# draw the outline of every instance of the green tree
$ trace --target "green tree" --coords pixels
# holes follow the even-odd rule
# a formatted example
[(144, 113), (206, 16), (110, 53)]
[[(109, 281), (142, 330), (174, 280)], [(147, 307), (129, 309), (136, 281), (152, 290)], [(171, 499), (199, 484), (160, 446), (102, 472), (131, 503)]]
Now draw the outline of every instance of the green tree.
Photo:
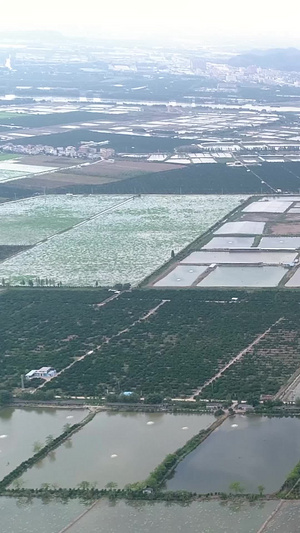
[(33, 450), (34, 454), (38, 453), (42, 448), (43, 447), (41, 443), (39, 441), (35, 441), (33, 445)]
[(149, 395), (145, 396), (144, 402), (147, 404), (161, 404), (163, 400), (163, 395), (156, 393), (150, 393)]
[(234, 492), (236, 494), (245, 492), (245, 490), (242, 486), (239, 481), (233, 481), (229, 486), (229, 488), (230, 492)]
[(12, 400), (12, 396), (11, 392), (10, 392), (6, 390), (2, 390), (1, 392), (0, 390), (0, 406), (3, 405), (7, 405)]
[(119, 485), (115, 482), (112, 481), (108, 482), (105, 486), (105, 488), (109, 490), (114, 489), (116, 489), (118, 486)]
[(53, 435), (49, 434), (46, 438), (46, 445), (51, 445), (54, 439)]
[(265, 489), (266, 488), (262, 485), (258, 485), (258, 487), (259, 495), (262, 496)]

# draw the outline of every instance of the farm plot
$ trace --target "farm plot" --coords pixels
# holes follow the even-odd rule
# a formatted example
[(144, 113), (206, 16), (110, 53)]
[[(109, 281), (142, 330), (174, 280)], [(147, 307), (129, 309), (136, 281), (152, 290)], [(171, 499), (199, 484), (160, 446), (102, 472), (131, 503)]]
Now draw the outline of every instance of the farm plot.
[(210, 399), (212, 395), (219, 399), (225, 399), (229, 395), (233, 398), (246, 400), (250, 398), (259, 398), (261, 394), (275, 394), (288, 379), (300, 366), (300, 334), (296, 318), (291, 318), (282, 321), (272, 328), (272, 331), (247, 353), (244, 357), (229, 368), (223, 375), (223, 376), (204, 389), (201, 396)]
[(130, 390), (145, 395), (155, 392), (168, 396), (190, 395), (216, 373), (243, 349), (280, 318), (286, 305), (294, 306), (297, 313), (297, 298), (291, 293), (285, 293), (288, 303), (281, 296), (277, 302), (275, 294), (266, 292), (251, 295), (241, 294), (239, 303), (232, 303), (233, 292), (228, 296), (221, 291), (178, 291), (157, 289), (152, 291), (133, 291), (130, 296), (137, 302), (152, 295), (169, 300), (148, 320), (138, 324), (123, 335), (113, 339), (99, 351), (74, 366), (46, 386), (46, 390), (51, 389), (70, 394), (99, 395), (105, 394), (107, 390), (114, 392)]
[(30, 198), (15, 202), (8, 202), (0, 205), (0, 245), (31, 245), (60, 231), (67, 229), (84, 220), (124, 200), (128, 197), (104, 196), (70, 196), (54, 195)]
[(201, 287), (273, 287), (277, 286), (287, 272), (285, 268), (281, 266), (247, 266), (227, 265), (225, 266), (218, 266), (207, 275), (198, 285)]
[[(27, 279), (44, 278), (52, 278), (66, 285), (75, 286), (94, 285), (97, 280), (100, 285), (113, 285), (120, 282), (137, 283), (170, 258), (172, 249), (176, 253), (228, 212), (239, 204), (241, 197), (222, 196), (218, 197), (206, 196), (148, 196), (138, 198), (88, 222), (55, 237), (40, 245), (18, 256), (1, 264), (0, 275), (13, 284), (17, 284)], [(90, 201), (94, 205), (115, 201), (115, 197), (101, 197), (76, 199), (85, 214)], [(54, 204), (58, 201), (54, 196)], [(79, 207), (77, 214), (82, 212)], [(46, 202), (52, 202), (47, 198)]]
[(1, 325), (0, 348), (0, 383), (3, 388), (11, 388), (19, 385), (21, 374), (25, 374), (32, 369), (44, 366), (52, 366), (59, 371), (79, 357), (94, 349), (108, 338), (129, 326), (142, 315), (147, 313), (161, 301), (155, 292), (145, 300), (138, 298), (132, 299), (130, 294), (126, 293), (120, 297), (102, 306), (101, 302), (112, 295), (111, 291), (102, 290), (86, 291), (82, 290), (38, 289), (21, 289), (2, 292), (0, 298), (0, 321)]

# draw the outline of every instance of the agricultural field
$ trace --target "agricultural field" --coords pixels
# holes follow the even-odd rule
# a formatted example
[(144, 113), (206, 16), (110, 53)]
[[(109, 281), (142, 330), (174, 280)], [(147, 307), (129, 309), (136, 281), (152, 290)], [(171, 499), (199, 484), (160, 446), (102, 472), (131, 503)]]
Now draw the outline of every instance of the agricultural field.
[(0, 291), (0, 321), (1, 325), (0, 346), (0, 375), (1, 387), (10, 389), (20, 384), (20, 376), (32, 369), (44, 366), (53, 366), (59, 371), (79, 357), (94, 349), (108, 338), (129, 326), (137, 319), (147, 313), (161, 301), (155, 295), (145, 300), (138, 298), (132, 298), (129, 293), (125, 293), (120, 300), (115, 300), (102, 307), (100, 303), (112, 295), (110, 291), (99, 289), (93, 291), (54, 289), (28, 289)]
[[(129, 331), (113, 339), (98, 351), (77, 364), (47, 385), (45, 389), (55, 389), (58, 393), (62, 391), (69, 394), (102, 395), (107, 390), (114, 392), (133, 390), (146, 395), (153, 392), (172, 397), (191, 395), (227, 363), (251, 343), (285, 313), (296, 316), (298, 312), (298, 297), (292, 293), (263, 292), (250, 294), (219, 291), (171, 291), (133, 291), (130, 297), (140, 303), (141, 297), (144, 302), (154, 294), (162, 300), (168, 299), (150, 319), (139, 323)], [(244, 393), (243, 384), (242, 379), (238, 385), (240, 391)], [(239, 302), (232, 302), (231, 297), (239, 295)], [(289, 364), (290, 375), (294, 370), (294, 366)], [(284, 376), (289, 377), (287, 367)], [(295, 354), (294, 365), (298, 359)], [(277, 381), (279, 387), (282, 381)], [(274, 375), (277, 368), (275, 364)]]
[[(113, 149), (120, 153), (145, 154), (150, 154), (154, 152), (165, 152), (170, 153), (183, 144), (183, 140), (174, 135), (173, 137), (130, 134), (120, 134), (107, 131), (107, 123), (95, 124), (89, 129), (85, 128), (71, 129), (61, 133), (52, 133), (49, 130), (48, 135), (42, 134), (31, 135), (30, 137), (19, 137), (10, 142), (21, 145), (34, 144), (46, 144), (56, 147), (60, 146), (63, 147), (72, 146), (79, 147), (81, 143), (90, 141), (106, 143), (105, 146)], [(111, 122), (114, 116), (109, 115)], [(91, 118), (86, 119), (91, 121)]]
[(30, 247), (29, 246), (7, 245), (1, 245), (0, 243), (0, 262), (7, 258), (26, 250)]
[(255, 172), (259, 177), (255, 176), (252, 172), (247, 172), (246, 167), (229, 167), (223, 164), (199, 164), (189, 165), (164, 173), (162, 177), (161, 173), (152, 173), (146, 176), (136, 177), (120, 182), (101, 185), (96, 192), (112, 194), (130, 194), (134, 192), (142, 194), (178, 194), (181, 190), (181, 194), (267, 194), (279, 188), (284, 192), (299, 193), (299, 184), (300, 162), (287, 163), (283, 165), (276, 163), (264, 163), (259, 167), (255, 167)]
[(56, 195), (58, 196), (45, 196), (39, 197), (34, 197), (14, 202), (10, 202), (0, 205), (0, 245), (14, 245), (23, 246), (32, 245), (57, 233), (65, 230), (111, 207), (124, 201), (127, 197), (108, 196), (78, 197)]
[(105, 213), (104, 208), (116, 205), (116, 196), (65, 197), (59, 196), (47, 196), (17, 202), (0, 206), (0, 243), (21, 245), (30, 244), (69, 227), (86, 217), (99, 213), (99, 217), (94, 218), (67, 231), (59, 234), (26, 252), (7, 260), (0, 265), (0, 277), (13, 284), (38, 278), (50, 278), (69, 286), (84, 286), (93, 285), (97, 282), (102, 286), (111, 286), (117, 283), (128, 283), (135, 284), (139, 282), (171, 257), (172, 250), (176, 253), (228, 212), (239, 205), (242, 198), (237, 196), (150, 196), (135, 198), (125, 203), (126, 197), (118, 197), (119, 206)]
[[(252, 197), (241, 209), (235, 210), (227, 217), (203, 236), (202, 235), (165, 267), (154, 273), (148, 281), (150, 285), (164, 287), (176, 286), (181, 287), (236, 287), (261, 288), (281, 286), (290, 287), (299, 287), (299, 277), (300, 215), (292, 215), (299, 217), (298, 222), (288, 222), (287, 218), (291, 209), (297, 204), (300, 197), (287, 196), (261, 197), (255, 202)], [(275, 226), (277, 229), (276, 236), (273, 235)], [(193, 275), (187, 277), (187, 271)]]
[(298, 324), (298, 317), (287, 310), (283, 314), (284, 319), (272, 328), (272, 331), (255, 346), (241, 359), (233, 365), (217, 380), (203, 390), (201, 396), (207, 398), (214, 396), (220, 399), (226, 399), (229, 395), (234, 399), (259, 398), (261, 394), (267, 394), (274, 395), (288, 379), (300, 366), (300, 334)]

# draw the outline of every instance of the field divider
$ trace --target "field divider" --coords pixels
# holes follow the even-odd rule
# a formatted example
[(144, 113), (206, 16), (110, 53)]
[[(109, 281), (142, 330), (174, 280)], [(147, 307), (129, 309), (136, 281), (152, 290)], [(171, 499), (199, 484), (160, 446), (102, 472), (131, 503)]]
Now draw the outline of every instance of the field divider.
[(258, 533), (264, 533), (262, 532), (266, 530), (265, 529), (269, 524), (271, 521), (281, 508), (284, 502), (284, 500), (281, 500), (279, 503), (262, 525), (257, 532)]
[[(151, 309), (144, 315), (141, 316), (126, 328), (113, 335), (102, 342), (102, 343), (92, 350), (90, 350), (83, 355), (77, 358), (64, 368), (61, 370), (54, 376), (50, 378), (45, 381), (34, 390), (32, 394), (41, 389), (49, 383), (58, 377), (64, 372), (72, 367), (77, 363), (84, 360), (88, 356), (93, 354), (98, 351), (100, 351), (102, 347), (110, 343), (110, 341), (120, 336), (125, 333), (130, 331), (135, 325), (144, 321), (148, 319), (156, 313), (161, 306), (170, 301), (171, 300), (163, 299), (158, 305)], [(107, 299), (107, 303), (118, 297), (114, 296)]]
[(220, 370), (211, 378), (204, 383), (201, 387), (197, 389), (194, 393), (188, 400), (193, 400), (195, 395), (200, 394), (206, 387), (210, 385), (222, 376), (224, 372), (230, 368), (234, 364), (241, 359), (256, 345), (266, 336), (271, 332), (272, 328), (279, 324), (285, 317), (281, 317), (275, 322), (266, 330), (255, 339), (254, 341), (241, 351), (232, 359)]

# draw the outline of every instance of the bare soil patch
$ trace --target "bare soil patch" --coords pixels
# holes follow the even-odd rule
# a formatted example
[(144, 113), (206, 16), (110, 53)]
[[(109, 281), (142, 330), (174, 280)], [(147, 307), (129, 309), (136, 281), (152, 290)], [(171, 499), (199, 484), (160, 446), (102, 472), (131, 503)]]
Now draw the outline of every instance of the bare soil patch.
[(267, 233), (269, 234), (276, 235), (300, 235), (300, 222), (296, 223), (277, 223), (269, 225)]
[(252, 213), (246, 213), (241, 216), (239, 220), (247, 221), (251, 221), (264, 222), (273, 221), (277, 220), (280, 215), (276, 214), (272, 214)]

